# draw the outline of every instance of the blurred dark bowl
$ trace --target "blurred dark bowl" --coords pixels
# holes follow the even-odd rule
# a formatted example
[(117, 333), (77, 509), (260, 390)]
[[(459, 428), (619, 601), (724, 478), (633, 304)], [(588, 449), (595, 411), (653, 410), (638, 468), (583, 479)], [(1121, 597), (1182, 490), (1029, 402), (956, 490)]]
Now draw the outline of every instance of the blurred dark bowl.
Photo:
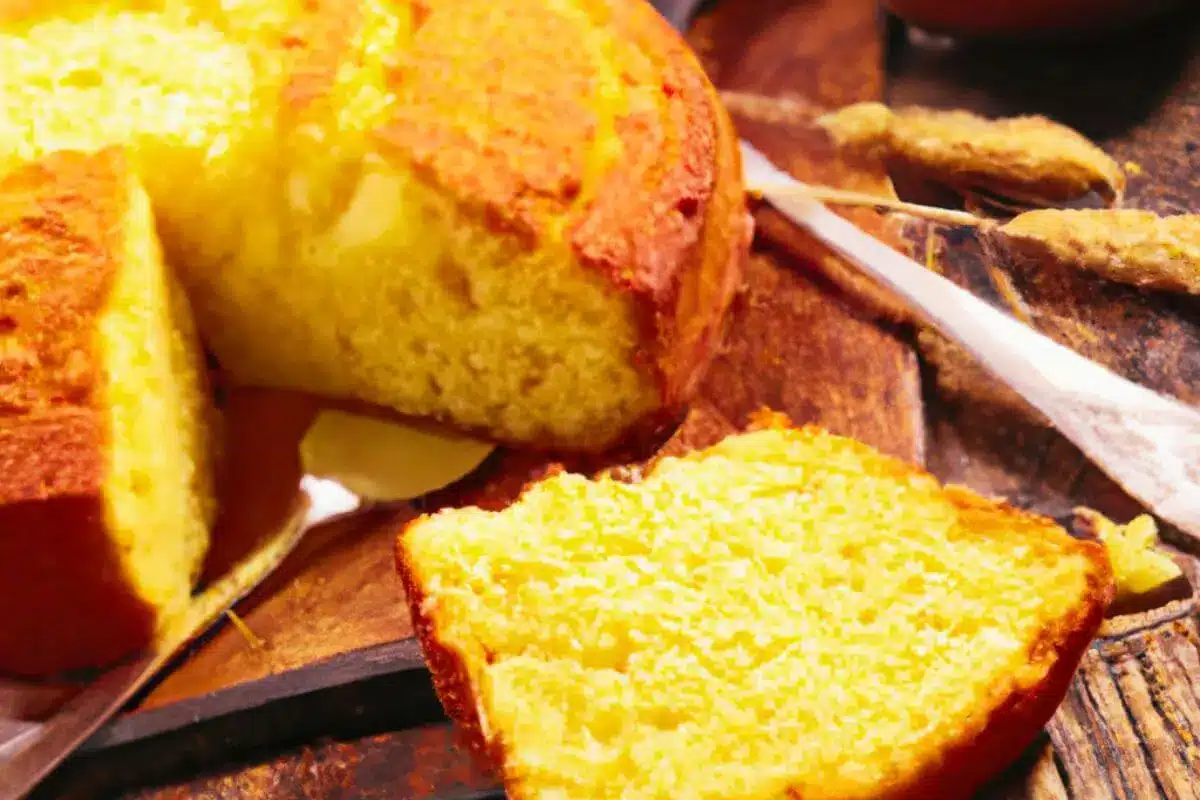
[(1077, 38), (1088, 35), (1114, 33), (1125, 27), (1145, 22), (1184, 5), (1184, 0), (883, 0), (884, 7), (906, 23), (932, 33), (979, 38)]

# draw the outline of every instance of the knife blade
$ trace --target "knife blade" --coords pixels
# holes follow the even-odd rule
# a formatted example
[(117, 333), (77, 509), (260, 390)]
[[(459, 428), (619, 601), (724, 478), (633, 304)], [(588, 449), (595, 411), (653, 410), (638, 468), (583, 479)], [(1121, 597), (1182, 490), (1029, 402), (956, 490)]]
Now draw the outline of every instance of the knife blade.
[(652, 0), (652, 4), (667, 21), (678, 30), (685, 31), (688, 24), (705, 0)]
[(214, 624), (231, 608), (274, 572), (313, 530), (336, 519), (373, 509), (402, 503), (452, 483), (475, 469), (495, 448), (495, 444), (444, 431), (337, 411), (326, 411), (318, 415), (299, 445), (305, 473), (299, 483), (300, 494), (294, 511), (280, 531), (266, 538), (252, 553), (194, 601), (191, 612), (166, 632), (152, 651), (104, 672), (42, 724), (0, 719), (0, 800), (18, 800), (39, 784), (46, 776), (121, 708), (191, 641)]

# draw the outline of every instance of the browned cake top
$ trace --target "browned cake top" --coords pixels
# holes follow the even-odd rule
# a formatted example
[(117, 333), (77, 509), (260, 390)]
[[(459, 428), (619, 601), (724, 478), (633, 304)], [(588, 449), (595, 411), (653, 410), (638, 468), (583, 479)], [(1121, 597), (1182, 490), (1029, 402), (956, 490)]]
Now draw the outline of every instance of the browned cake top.
[[(692, 53), (647, 3), (627, 0), (572, 0), (554, 5), (518, 0), (415, 0), (395, 5), (409, 8), (408, 38), (383, 58), (389, 85), (401, 99), (379, 136), (434, 181), (467, 203), (480, 205), (499, 228), (517, 231), (535, 242), (566, 224), (572, 244), (587, 262), (609, 270), (617, 282), (636, 289), (660, 288), (677, 256), (698, 238), (703, 222), (700, 212), (715, 188), (718, 126), (714, 95)], [(337, 72), (350, 60), (361, 63), (365, 55), (354, 44), (364, 20), (360, 0), (316, 0), (282, 39), (292, 56), (283, 100), (289, 113), (302, 114), (335, 90)]]
[[(430, 0), (415, 5), (413, 40), (396, 59), (390, 80), (402, 100), (380, 134), (386, 145), (467, 206), (476, 205), (496, 228), (515, 232), (535, 247), (561, 237), (583, 264), (601, 272), (615, 285), (642, 298), (641, 317), (661, 355), (682, 339), (680, 349), (706, 346), (708, 314), (697, 314), (697, 329), (687, 330), (675, 305), (681, 292), (697, 295), (696, 306), (721, 309), (735, 281), (734, 263), (747, 235), (734, 139), (714, 92), (690, 50), (646, 3), (623, 0), (573, 0), (558, 7), (521, 0)], [(680, 365), (660, 361), (669, 396), (687, 391), (691, 364), (704, 363), (689, 352)], [(698, 262), (704, 264), (681, 282), (680, 267)], [(480, 45), (494, 55), (479, 57)]]
[[(392, 78), (403, 99), (383, 136), (438, 182), (466, 200), (481, 203), (495, 222), (536, 238), (548, 236), (564, 216), (571, 242), (590, 264), (610, 270), (615, 282), (637, 289), (659, 289), (681, 250), (696, 240), (702, 222), (699, 213), (712, 190), (716, 169), (716, 113), (701, 70), (673, 31), (643, 3), (611, 0), (572, 0), (568, 15), (548, 5), (518, 0), (432, 0), (418, 4), (412, 43), (398, 60)], [(494, 55), (480, 58), (481, 45)]]
[(9, 502), (63, 493), (92, 492), (100, 480), (102, 427), (93, 407), (101, 373), (94, 336), (95, 324), (113, 285), (125, 198), (124, 159), (118, 151), (110, 150), (91, 156), (62, 151), (0, 178), (0, 500)]

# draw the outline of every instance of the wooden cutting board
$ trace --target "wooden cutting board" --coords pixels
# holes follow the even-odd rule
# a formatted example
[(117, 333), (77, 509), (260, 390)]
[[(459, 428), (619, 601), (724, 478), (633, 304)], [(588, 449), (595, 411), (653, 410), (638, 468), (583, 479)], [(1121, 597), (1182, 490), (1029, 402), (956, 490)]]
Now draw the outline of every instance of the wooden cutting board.
[[(880, 23), (873, 0), (725, 0), (698, 20), (690, 40), (725, 97), (741, 134), (800, 178), (865, 190), (879, 187), (882, 175), (838, 157), (811, 120), (818, 112), (866, 98), (972, 108), (989, 113), (1048, 112), (1082, 129), (1144, 171), (1130, 182), (1133, 203), (1165, 211), (1200, 206), (1195, 135), (1200, 139), (1200, 43), (1194, 18), (1165, 28), (1145, 43), (1031, 51), (914, 45)], [(406, 693), (427, 712), (432, 697), (420, 678), (419, 652), (400, 644), (413, 632), (392, 567), (391, 544), (407, 513), (326, 530), (237, 611), (254, 636), (226, 624), (187, 656), (120, 723), (169, 718), (172, 708), (199, 719), (216, 704), (345, 683), (359, 688), (304, 706), (308, 731), (347, 706), (387, 709), (370, 733), (241, 755), (237, 764), (212, 741), (212, 730), (175, 738), (172, 747), (201, 754), (178, 775), (147, 777), (152, 743), (96, 752), (59, 771), (45, 796), (110, 796), (153, 780), (136, 792), (144, 797), (464, 797), (493, 787), (456, 748), (445, 726), (388, 704)], [(927, 466), (939, 475), (1063, 518), (1079, 502), (1127, 519), (1137, 507), (1056, 434), (1041, 427), (971, 367), (920, 346), (915, 330), (895, 322), (886, 298), (768, 210), (758, 209), (759, 235), (732, 318), (728, 344), (713, 367), (696, 408), (670, 447), (698, 446), (713, 440), (765, 404)], [(1200, 782), (1200, 757), (1192, 733), (1200, 730), (1200, 639), (1193, 602), (1184, 600), (1154, 614), (1115, 622), (1092, 651), (1046, 739), (985, 794), (990, 797), (1193, 797)], [(1082, 277), (1046, 278), (1020, 264), (1001, 265), (1013, 275), (1031, 323), (1135, 379), (1195, 402), (1200, 371), (1196, 307), (1175, 298), (1142, 295)], [(216, 574), (286, 513), (299, 472), (294, 446), (316, 407), (315, 401), (274, 392), (240, 391), (229, 397), (232, 464), (225, 490), (228, 509), (209, 568)], [(871, 210), (853, 212), (855, 222), (899, 244), (933, 248), (942, 271), (1001, 304), (977, 245), (965, 231), (904, 231)], [(548, 463), (544, 453), (499, 452), (474, 479), (428, 504), (503, 500)]]

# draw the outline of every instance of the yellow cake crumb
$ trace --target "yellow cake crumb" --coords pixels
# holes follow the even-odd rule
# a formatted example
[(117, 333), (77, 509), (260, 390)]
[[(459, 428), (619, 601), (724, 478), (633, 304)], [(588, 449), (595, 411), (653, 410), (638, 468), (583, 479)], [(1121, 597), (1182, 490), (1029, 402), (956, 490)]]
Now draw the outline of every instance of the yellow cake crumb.
[[(205, 342), (236, 381), (364, 401), (507, 441), (579, 449), (605, 448), (691, 389), (730, 299), (747, 226), (735, 154), (712, 88), (667, 33), (635, 40), (576, 0), (546, 4), (509, 0), (460, 0), (428, 6), (399, 0), (310, 3), (280, 0), (106, 0), (0, 9), (0, 171), (54, 150), (127, 146), (153, 202), (162, 242), (188, 290)], [(663, 81), (660, 57), (691, 77)], [(623, 198), (638, 205), (625, 216), (601, 211)], [(689, 197), (654, 199), (685, 179)], [(673, 111), (683, 101), (698, 112)], [(481, 40), (495, 56), (478, 55)]]
[[(514, 798), (831, 798), (941, 796), (937, 773), (954, 744), (986, 736), (991, 714), (1016, 695), (1040, 690), (1054, 670), (1071, 670), (1101, 618), (1111, 576), (1100, 545), (1075, 540), (1048, 520), (1026, 515), (959, 489), (944, 489), (931, 477), (856, 443), (818, 430), (771, 428), (734, 436), (702, 452), (658, 460), (636, 484), (563, 473), (533, 485), (516, 504), (499, 513), (470, 508), (443, 512), (414, 522), (400, 539), (398, 555), (441, 695), (452, 716), (482, 732)], [(1020, 746), (1045, 720), (1006, 738)], [(962, 791), (971, 773), (941, 777)], [(980, 760), (1016, 757), (999, 746)]]

